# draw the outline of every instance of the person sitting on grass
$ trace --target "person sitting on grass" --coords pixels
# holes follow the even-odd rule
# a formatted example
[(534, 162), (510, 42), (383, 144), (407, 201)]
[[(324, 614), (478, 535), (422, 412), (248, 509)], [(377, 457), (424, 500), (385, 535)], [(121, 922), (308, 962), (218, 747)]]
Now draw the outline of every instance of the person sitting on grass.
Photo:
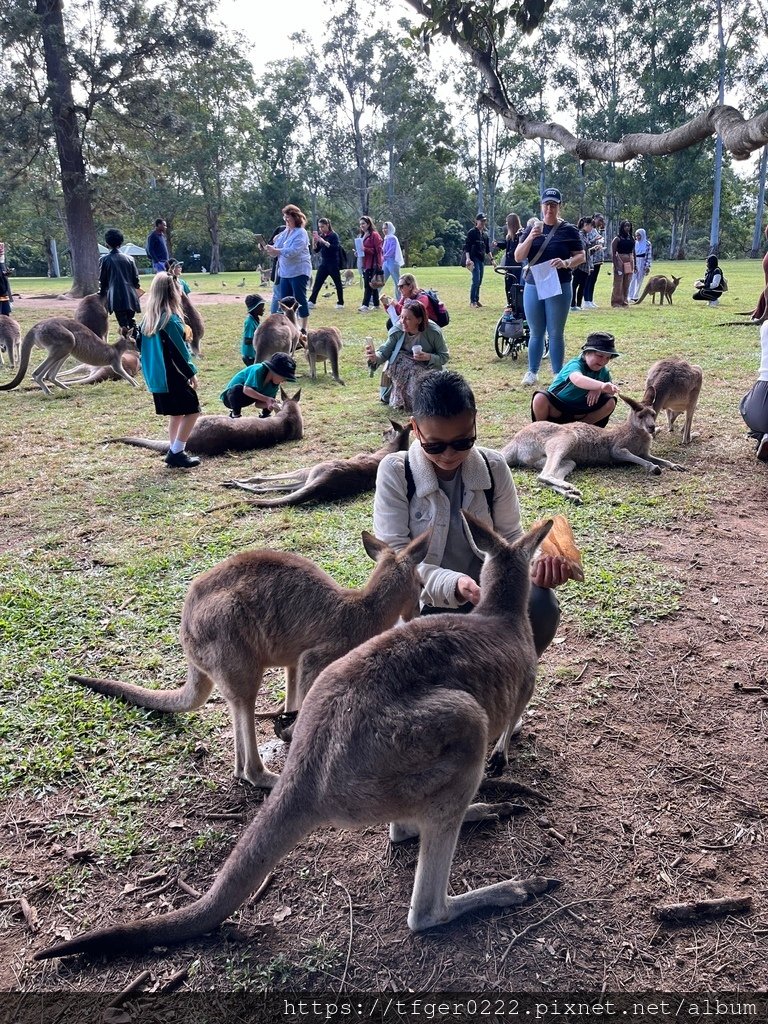
[(716, 255), (712, 254), (707, 259), (706, 269), (704, 278), (695, 282), (694, 286), (698, 291), (692, 296), (695, 301), (707, 301), (710, 306), (718, 306), (720, 297), (725, 290), (724, 277)]
[(252, 294), (245, 297), (245, 304), (247, 311), (247, 315), (244, 321), (241, 343), (241, 352), (242, 360), (246, 367), (254, 365), (255, 359), (254, 339), (260, 323), (260, 319), (265, 310), (265, 300), (260, 294)]
[(230, 411), (230, 418), (240, 418), (242, 408), (254, 404), (261, 408), (261, 416), (266, 417), (280, 408), (280, 403), (275, 399), (279, 388), (285, 381), (295, 382), (296, 362), (284, 352), (278, 352), (265, 361), (245, 367), (232, 378), (220, 397), (222, 402)]
[(532, 420), (562, 423), (583, 422), (605, 428), (616, 405), (616, 397), (619, 393), (618, 387), (612, 383), (608, 363), (621, 354), (616, 351), (614, 335), (606, 332), (596, 332), (589, 335), (579, 357), (570, 360), (553, 380), (548, 390), (535, 392), (532, 398), (531, 409)]

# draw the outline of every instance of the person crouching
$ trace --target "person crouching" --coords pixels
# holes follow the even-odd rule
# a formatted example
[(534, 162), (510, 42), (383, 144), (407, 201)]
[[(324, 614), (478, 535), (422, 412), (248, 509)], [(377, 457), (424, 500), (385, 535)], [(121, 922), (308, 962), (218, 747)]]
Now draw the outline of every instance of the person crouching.
[(242, 408), (255, 404), (261, 409), (261, 416), (266, 417), (281, 407), (275, 399), (279, 388), (285, 382), (295, 382), (296, 362), (284, 352), (277, 352), (265, 361), (248, 366), (234, 376), (220, 396), (222, 402), (230, 411), (230, 418), (240, 418)]
[(532, 398), (531, 409), (532, 420), (562, 423), (583, 422), (605, 428), (616, 405), (616, 397), (620, 390), (611, 380), (608, 363), (621, 354), (616, 351), (614, 335), (606, 332), (596, 332), (589, 335), (579, 357), (569, 361), (556, 376), (548, 390), (535, 392)]

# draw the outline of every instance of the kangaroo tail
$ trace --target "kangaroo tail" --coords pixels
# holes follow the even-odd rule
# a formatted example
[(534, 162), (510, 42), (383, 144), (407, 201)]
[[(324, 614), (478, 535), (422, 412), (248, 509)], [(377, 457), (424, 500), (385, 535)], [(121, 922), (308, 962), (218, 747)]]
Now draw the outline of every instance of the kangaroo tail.
[(136, 437), (115, 437), (104, 439), (102, 443), (122, 443), (128, 445), (149, 449), (160, 453), (167, 454), (170, 446), (168, 441), (158, 441), (146, 438)]
[(152, 710), (171, 712), (191, 711), (199, 708), (205, 703), (213, 689), (213, 682), (207, 675), (191, 664), (188, 669), (187, 681), (184, 686), (170, 690), (155, 690), (116, 680), (98, 679), (73, 674), (68, 677), (70, 681), (79, 683), (107, 696), (118, 697), (133, 705)]
[(305, 836), (325, 820), (309, 808), (312, 802), (312, 783), (284, 775), (253, 821), (243, 834), (221, 869), (211, 889), (194, 904), (166, 915), (89, 932), (37, 952), (34, 959), (41, 960), (82, 953), (114, 956), (155, 946), (181, 942), (208, 932), (219, 925), (253, 893), (279, 861)]
[(27, 332), (22, 342), (19, 357), (19, 363), (17, 372), (14, 378), (10, 381), (0, 386), (0, 391), (13, 389), (19, 385), (26, 375), (30, 360), (30, 354), (35, 342), (35, 326)]

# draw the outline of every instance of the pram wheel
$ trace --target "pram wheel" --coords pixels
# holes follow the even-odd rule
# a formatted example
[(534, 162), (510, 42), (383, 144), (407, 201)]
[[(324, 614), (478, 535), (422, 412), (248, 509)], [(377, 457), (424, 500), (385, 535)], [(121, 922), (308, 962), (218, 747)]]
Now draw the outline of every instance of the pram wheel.
[[(500, 359), (512, 354), (513, 346), (512, 341), (500, 333), (501, 320), (498, 322), (494, 342), (496, 354)], [(517, 359), (517, 352), (514, 351), (513, 358)]]
[(499, 359), (510, 355), (513, 360), (517, 360), (521, 350), (528, 347), (530, 335), (528, 324), (526, 320), (509, 319), (505, 313), (497, 322), (494, 339), (494, 348)]

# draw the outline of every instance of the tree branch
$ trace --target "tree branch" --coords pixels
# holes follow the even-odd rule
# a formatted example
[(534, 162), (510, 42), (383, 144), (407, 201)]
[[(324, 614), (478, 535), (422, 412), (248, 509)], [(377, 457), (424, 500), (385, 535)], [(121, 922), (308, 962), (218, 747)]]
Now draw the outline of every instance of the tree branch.
[[(664, 156), (687, 149), (714, 134), (720, 134), (725, 148), (735, 159), (744, 160), (768, 143), (768, 110), (746, 119), (737, 108), (726, 105), (715, 105), (674, 129), (659, 134), (645, 133), (629, 134), (614, 142), (578, 137), (561, 124), (533, 120), (512, 105), (490, 51), (482, 51), (457, 35), (453, 41), (471, 60), (484, 79), (487, 91), (480, 94), (479, 102), (492, 109), (501, 117), (508, 129), (524, 139), (544, 139), (554, 142), (567, 152), (583, 161), (590, 160), (605, 162), (623, 163), (639, 156)], [(407, 0), (408, 4), (424, 19), (434, 24), (432, 8), (423, 0)], [(439, 23), (436, 30), (445, 34)]]

